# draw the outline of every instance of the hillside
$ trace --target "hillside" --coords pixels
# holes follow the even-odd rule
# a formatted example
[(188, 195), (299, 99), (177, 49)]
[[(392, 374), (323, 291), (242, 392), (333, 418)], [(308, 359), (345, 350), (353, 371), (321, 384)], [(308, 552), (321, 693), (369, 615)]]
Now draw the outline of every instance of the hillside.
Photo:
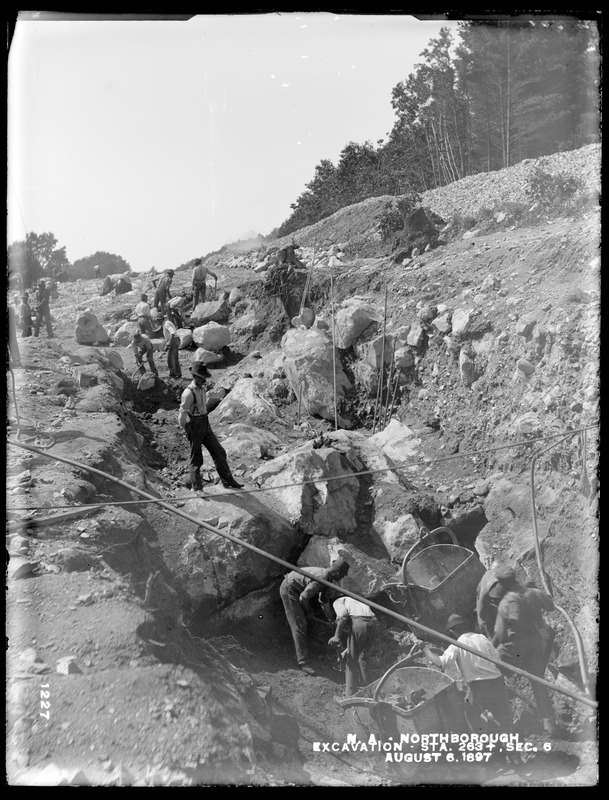
[[(52, 306), (55, 338), (19, 338), (20, 357), (9, 382), (9, 441), (8, 458), (8, 775), (13, 784), (191, 785), (195, 784), (372, 786), (404, 783), (563, 786), (592, 786), (597, 780), (596, 721), (590, 707), (555, 692), (557, 727), (547, 751), (526, 680), (510, 677), (518, 735), (538, 748), (519, 772), (465, 763), (459, 768), (416, 772), (399, 781), (375, 757), (315, 750), (313, 742), (345, 742), (354, 720), (337, 702), (344, 680), (324, 646), (329, 631), (313, 629), (313, 645), (319, 656), (314, 677), (296, 670), (290, 636), (277, 588), (286, 569), (221, 537), (227, 532), (292, 564), (316, 567), (341, 554), (353, 564), (345, 586), (390, 606), (382, 586), (395, 575), (421, 528), (447, 527), (490, 568), (508, 561), (541, 586), (538, 551), (559, 611), (547, 615), (558, 641), (546, 678), (571, 694), (584, 694), (578, 650), (568, 617), (579, 633), (593, 689), (598, 665), (598, 457), (600, 298), (600, 212), (590, 200), (600, 191), (600, 148), (592, 147), (541, 159), (545, 171), (582, 178), (586, 196), (578, 207), (522, 211), (530, 162), (426, 193), (420, 205), (442, 218), (433, 248), (412, 254), (400, 232), (384, 241), (378, 226), (395, 197), (372, 198), (298, 232), (299, 256), (311, 270), (287, 279), (268, 269), (263, 259), (293, 236), (244, 253), (214, 254), (206, 262), (221, 275), (214, 310), (231, 339), (210, 361), (216, 405), (209, 419), (245, 492), (223, 491), (206, 453), (206, 489), (198, 496), (187, 487), (188, 444), (176, 425), (179, 399), (197, 348), (180, 349), (182, 379), (170, 378), (160, 339), (155, 356), (160, 375), (147, 390), (137, 388), (134, 357), (119, 329), (135, 330), (133, 311), (141, 290), (152, 291), (148, 276), (136, 276), (131, 293), (101, 297), (95, 280), (63, 284)], [(335, 431), (332, 390), (316, 384), (328, 366), (315, 359), (314, 344), (331, 349), (335, 327), (341, 430)], [(374, 662), (377, 676), (409, 649), (414, 633), (390, 624)], [(109, 335), (106, 343), (87, 345), (75, 342), (75, 319), (89, 309)], [(190, 273), (176, 272), (173, 288), (190, 298)], [(49, 685), (50, 718), (40, 717), (40, 684)], [(311, 312), (308, 328), (289, 324), (301, 304)], [(386, 364), (380, 410), (376, 395), (383, 356)], [(531, 468), (534, 455), (536, 520), (532, 517)], [(534, 521), (542, 544), (535, 546)]]

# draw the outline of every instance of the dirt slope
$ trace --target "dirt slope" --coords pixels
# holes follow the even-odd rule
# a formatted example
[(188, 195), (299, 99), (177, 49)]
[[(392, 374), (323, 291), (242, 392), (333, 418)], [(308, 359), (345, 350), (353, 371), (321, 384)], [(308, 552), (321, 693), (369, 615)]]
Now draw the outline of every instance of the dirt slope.
[[(315, 678), (294, 670), (291, 643), (279, 603), (260, 624), (209, 631), (186, 623), (192, 610), (174, 565), (177, 553), (196, 526), (159, 508), (134, 504), (136, 496), (98, 475), (11, 446), (7, 455), (8, 547), (10, 551), (8, 609), (9, 782), (18, 784), (67, 782), (124, 785), (258, 784), (377, 785), (396, 783), (377, 761), (358, 754), (315, 751), (314, 742), (344, 742), (352, 719), (332, 699), (342, 693), (342, 677), (322, 648)], [(493, 449), (535, 435), (552, 435), (598, 422), (600, 306), (599, 215), (596, 209), (576, 217), (543, 219), (521, 228), (509, 220), (479, 219), (466, 238), (461, 235), (404, 265), (395, 263), (378, 235), (379, 216), (392, 198), (373, 198), (298, 233), (297, 239), (308, 248), (346, 242), (347, 262), (333, 268), (335, 302), (357, 295), (369, 297), (382, 312), (386, 287), (388, 331), (413, 322), (425, 304), (475, 310), (471, 345), (477, 380), (465, 386), (459, 360), (442, 336), (430, 334), (396, 406), (395, 416), (419, 433), (427, 465), (419, 464), (411, 478), (444, 509), (446, 524), (482, 503), (488, 522), (475, 543), (485, 563), (513, 559), (527, 575), (538, 578), (531, 529), (529, 479), (531, 448)], [(184, 382), (171, 379), (162, 353), (157, 358), (163, 383), (151, 396), (136, 392), (129, 379), (135, 367), (129, 348), (79, 347), (74, 340), (74, 315), (88, 306), (106, 327), (130, 318), (140, 289), (150, 288), (147, 276), (138, 276), (131, 295), (101, 298), (95, 281), (62, 284), (52, 306), (56, 338), (20, 339), (21, 362), (8, 379), (10, 436), (19, 440), (103, 471), (159, 497), (171, 499), (184, 494), (185, 441), (175, 434), (177, 401)], [(540, 458), (536, 485), (545, 567), (558, 599), (580, 628), (592, 676), (597, 670), (596, 579), (598, 556), (597, 440), (593, 429)], [(520, 773), (471, 769), (417, 773), (413, 782), (527, 785), (593, 785), (597, 779), (594, 719), (574, 703), (556, 702), (562, 733), (543, 754), (543, 739), (522, 710), (522, 732), (540, 750)], [(257, 302), (263, 328), (235, 338), (226, 362), (212, 369), (215, 376), (255, 373), (257, 356), (278, 348), (277, 307), (261, 294), (263, 279), (244, 266), (222, 271), (220, 291), (238, 286)], [(527, 164), (429, 193), (428, 205), (439, 214), (477, 215), (479, 209), (513, 201)], [(560, 646), (554, 676), (569, 690), (582, 692), (570, 628), (561, 615), (552, 615)], [(312, 418), (310, 431), (293, 428), (299, 414), (294, 397), (278, 404), (283, 452), (333, 426)], [(79, 372), (106, 369), (112, 350), (123, 358), (121, 400), (102, 386), (79, 387)], [(598, 177), (598, 147), (550, 158), (583, 175), (592, 188)], [(316, 313), (329, 319), (328, 274), (316, 272), (310, 302)], [(104, 500), (118, 504), (55, 522), (45, 520), (82, 504)], [(355, 405), (361, 430), (371, 429), (371, 398), (359, 394)], [(56, 672), (59, 658), (74, 657), (75, 670), (71, 675)], [(189, 274), (176, 272), (175, 287), (188, 289)], [(193, 353), (179, 352), (184, 375)], [(246, 460), (237, 474), (248, 480), (250, 466)], [(518, 365), (525, 361), (534, 368), (526, 377)]]

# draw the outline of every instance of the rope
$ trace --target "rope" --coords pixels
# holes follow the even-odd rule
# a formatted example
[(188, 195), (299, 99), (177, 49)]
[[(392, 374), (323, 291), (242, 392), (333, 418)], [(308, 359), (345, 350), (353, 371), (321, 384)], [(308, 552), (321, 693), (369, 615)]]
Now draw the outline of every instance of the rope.
[[(341, 588), (342, 593), (376, 610), (424, 633), (489, 661), (502, 669), (520, 675), (591, 708), (596, 709), (598, 705), (596, 701), (557, 686), (539, 677), (482, 653), (447, 636), (365, 598), (354, 592)], [(296, 572), (328, 588), (336, 590), (336, 585), (322, 578), (318, 578), (305, 570), (234, 536), (171, 506), (164, 502), (160, 502), (162, 507), (208, 531), (230, 541), (280, 565), (285, 569)], [(103, 471), (61, 456), (46, 452), (32, 446), (20, 443), (10, 442), (10, 444), (101, 476), (135, 493), (152, 500), (157, 500), (144, 491), (129, 484)]]

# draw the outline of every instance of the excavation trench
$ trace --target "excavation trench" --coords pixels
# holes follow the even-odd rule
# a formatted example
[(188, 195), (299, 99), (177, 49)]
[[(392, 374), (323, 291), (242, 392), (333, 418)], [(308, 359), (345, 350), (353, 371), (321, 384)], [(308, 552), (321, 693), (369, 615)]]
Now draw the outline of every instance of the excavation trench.
[[(114, 571), (129, 577), (134, 590), (151, 611), (151, 620), (139, 628), (138, 637), (146, 642), (150, 654), (162, 662), (178, 663), (196, 670), (214, 658), (214, 651), (248, 678), (241, 694), (246, 707), (268, 734), (255, 737), (260, 757), (290, 780), (303, 780), (303, 740), (343, 738), (349, 723), (332, 697), (342, 694), (343, 677), (329, 657), (320, 669), (328, 688), (320, 707), (311, 707), (307, 677), (295, 671), (292, 644), (278, 592), (279, 576), (238, 599), (239, 612), (236, 616), (231, 604), (211, 610), (208, 603), (198, 607), (192, 599), (175, 555), (188, 537), (207, 525), (177, 509), (181, 517), (162, 503), (131, 504), (143, 493), (132, 491), (129, 484), (99, 473), (106, 470), (115, 475), (127, 475), (137, 468), (146, 494), (188, 496), (187, 490), (169, 481), (180, 470), (177, 455), (184, 459), (185, 440), (175, 441), (176, 392), (163, 390), (145, 401), (136, 401), (124, 420), (125, 436), (120, 452), (107, 452), (94, 470), (76, 470), (78, 477), (86, 478), (98, 493), (141, 519), (135, 535), (115, 529), (99, 541), (99, 554)], [(386, 637), (378, 674), (403, 654), (403, 644), (412, 641), (412, 632), (406, 622), (388, 617), (391, 634)], [(320, 614), (310, 631), (312, 652), (323, 658), (332, 629)], [(482, 518), (476, 519), (472, 525), (463, 524), (456, 534), (459, 544), (473, 549)], [(391, 599), (382, 592), (371, 598), (378, 611), (392, 608)], [(290, 562), (284, 562), (278, 572), (285, 573), (300, 555), (295, 551)], [(361, 483), (361, 500), (369, 495), (365, 477)], [(430, 523), (435, 519), (433, 509), (427, 508)], [(164, 476), (164, 485), (159, 484), (158, 468)], [(176, 620), (184, 621), (186, 628), (176, 627)], [(137, 446), (141, 436), (146, 446)], [(232, 497), (225, 502), (240, 502)]]

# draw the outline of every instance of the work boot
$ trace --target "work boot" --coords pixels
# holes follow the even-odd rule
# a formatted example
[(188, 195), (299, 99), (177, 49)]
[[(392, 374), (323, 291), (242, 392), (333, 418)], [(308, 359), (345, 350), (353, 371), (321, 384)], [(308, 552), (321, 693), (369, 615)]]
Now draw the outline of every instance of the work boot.
[(200, 470), (196, 469), (191, 471), (191, 483), (193, 491), (201, 491), (203, 488), (202, 478), (201, 477)]
[(316, 673), (314, 669), (310, 664), (306, 663), (303, 663), (298, 665), (300, 670), (306, 674), (310, 676), (314, 676)]
[(228, 488), (237, 489), (243, 488), (243, 484), (238, 483), (236, 480), (233, 479), (229, 481), (223, 481), (222, 484), (224, 488)]

